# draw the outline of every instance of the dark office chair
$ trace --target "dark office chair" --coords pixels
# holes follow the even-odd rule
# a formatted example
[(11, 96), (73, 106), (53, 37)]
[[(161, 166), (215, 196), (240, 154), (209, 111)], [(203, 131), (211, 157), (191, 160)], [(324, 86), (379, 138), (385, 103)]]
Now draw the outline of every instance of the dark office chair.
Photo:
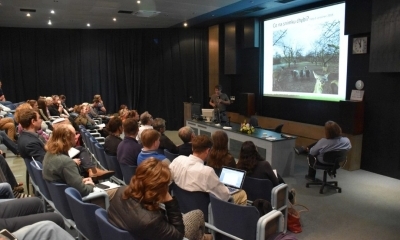
[(101, 208), (100, 208), (95, 211), (95, 214), (101, 236), (101, 239), (105, 240), (114, 239), (134, 240), (134, 239), (130, 234), (128, 231), (120, 229), (111, 224), (108, 220), (107, 213), (107, 211)]
[(177, 199), (179, 203), (180, 209), (182, 213), (186, 213), (193, 210), (200, 209), (203, 213), (205, 222), (208, 222), (208, 209), (210, 201), (209, 193), (197, 191), (193, 192), (187, 191), (179, 187), (174, 183), (171, 184), (173, 196), (175, 196)]
[[(323, 181), (321, 182), (310, 182), (306, 184), (307, 189), (310, 185), (321, 185), (320, 192), (320, 194), (323, 194), (323, 190), (325, 186), (327, 187), (336, 189), (340, 193), (341, 193), (341, 189), (342, 188), (338, 187), (338, 181), (327, 181), (327, 177), (328, 173), (331, 177), (336, 177), (336, 170), (340, 167), (344, 166), (347, 160), (347, 154), (348, 150), (335, 150), (337, 151), (332, 151), (324, 153), (323, 158), (324, 163), (319, 162), (316, 158), (315, 160), (315, 165), (312, 167), (317, 170), (318, 169), (324, 170)], [(315, 157), (311, 155), (308, 156), (311, 157)], [(344, 161), (342, 165), (340, 164)]]
[(172, 153), (166, 149), (164, 149), (164, 152), (162, 154), (166, 156), (167, 158), (168, 159), (172, 162), (175, 158), (179, 156), (179, 154), (176, 154)]
[(282, 131), (283, 125), (285, 124), (281, 124), (276, 127), (274, 128), (266, 128), (266, 130), (273, 131), (277, 133), (281, 133)]
[(254, 127), (259, 127), (258, 122), (258, 120), (256, 116), (251, 116), (249, 120), (249, 124)]
[(243, 190), (246, 192), (248, 200), (253, 201), (257, 199), (264, 199), (270, 201), (271, 201), (271, 192), (273, 188), (273, 185), (271, 181), (267, 179), (259, 179), (246, 176), (243, 185)]

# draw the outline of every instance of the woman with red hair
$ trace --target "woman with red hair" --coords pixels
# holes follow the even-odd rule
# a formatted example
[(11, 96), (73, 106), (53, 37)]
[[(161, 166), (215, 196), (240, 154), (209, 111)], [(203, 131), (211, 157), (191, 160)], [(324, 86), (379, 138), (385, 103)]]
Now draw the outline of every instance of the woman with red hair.
[[(108, 217), (110, 222), (117, 227), (129, 231), (135, 239), (161, 239), (180, 240), (184, 237), (192, 240), (205, 238), (204, 231), (204, 220), (203, 213), (199, 210), (195, 210), (182, 215), (179, 206), (178, 201), (170, 195), (168, 186), (171, 180), (171, 173), (168, 167), (155, 158), (151, 157), (142, 162), (138, 167), (135, 174), (132, 178), (129, 185), (118, 189), (110, 203), (108, 210)], [(160, 203), (164, 203), (165, 211), (160, 208)]]

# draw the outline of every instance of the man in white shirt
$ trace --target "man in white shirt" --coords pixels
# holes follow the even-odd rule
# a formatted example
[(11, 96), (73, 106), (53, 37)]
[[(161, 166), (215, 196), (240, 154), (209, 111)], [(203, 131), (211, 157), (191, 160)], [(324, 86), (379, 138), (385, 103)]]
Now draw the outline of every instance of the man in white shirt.
[[(201, 135), (193, 138), (192, 142), (193, 154), (186, 156), (181, 155), (174, 159), (169, 166), (172, 174), (172, 180), (181, 188), (188, 191), (201, 191), (211, 193), (217, 197), (227, 202), (231, 196), (227, 187), (221, 183), (213, 168), (212, 168), (203, 164), (207, 158), (212, 145), (211, 139), (207, 136)], [(245, 205), (247, 200), (247, 194), (242, 190), (232, 195), (233, 200), (236, 204)]]

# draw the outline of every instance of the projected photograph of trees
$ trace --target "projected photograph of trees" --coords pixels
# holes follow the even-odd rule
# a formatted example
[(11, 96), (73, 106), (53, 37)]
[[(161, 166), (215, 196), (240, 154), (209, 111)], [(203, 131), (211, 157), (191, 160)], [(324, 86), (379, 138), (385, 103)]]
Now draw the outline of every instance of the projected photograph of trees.
[(310, 24), (305, 27), (295, 27), (274, 31), (273, 36), (273, 91), (281, 92), (298, 92), (332, 94), (338, 94), (339, 53), (340, 49), (340, 21), (336, 20), (315, 24)]

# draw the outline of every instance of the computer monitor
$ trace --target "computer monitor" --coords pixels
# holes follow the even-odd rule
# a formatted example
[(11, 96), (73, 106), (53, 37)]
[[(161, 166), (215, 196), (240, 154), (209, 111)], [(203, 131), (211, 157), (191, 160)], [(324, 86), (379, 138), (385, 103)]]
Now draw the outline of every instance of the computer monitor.
[(202, 109), (202, 114), (203, 118), (206, 118), (206, 122), (211, 122), (212, 117), (213, 119), (214, 113), (214, 109)]
[(192, 103), (191, 107), (191, 111), (192, 119), (194, 119), (199, 120), (197, 119), (201, 118), (202, 113), (201, 108), (201, 104), (199, 103)]

